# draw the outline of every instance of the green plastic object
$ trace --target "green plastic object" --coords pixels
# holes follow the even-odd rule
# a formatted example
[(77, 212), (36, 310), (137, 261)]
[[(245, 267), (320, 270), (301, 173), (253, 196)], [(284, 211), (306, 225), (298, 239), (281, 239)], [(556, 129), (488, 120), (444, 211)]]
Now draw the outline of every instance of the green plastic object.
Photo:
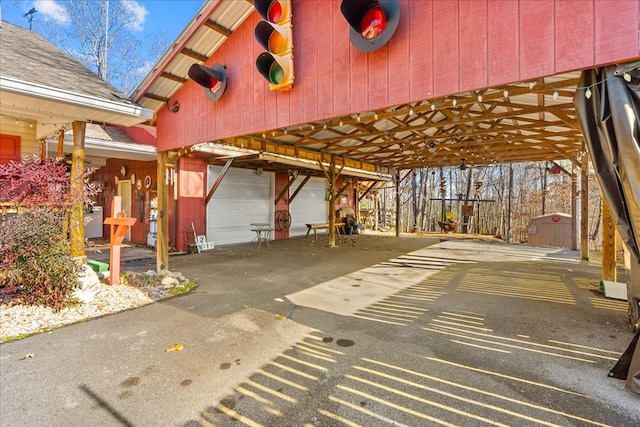
[(109, 264), (98, 261), (87, 259), (87, 264), (96, 272), (105, 272), (109, 270)]

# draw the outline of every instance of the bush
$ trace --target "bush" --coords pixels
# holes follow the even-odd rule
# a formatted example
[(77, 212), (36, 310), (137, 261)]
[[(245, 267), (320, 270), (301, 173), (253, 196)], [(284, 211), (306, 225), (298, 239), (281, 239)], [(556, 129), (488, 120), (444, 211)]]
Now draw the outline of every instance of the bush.
[(0, 289), (3, 295), (12, 295), (18, 302), (31, 305), (45, 305), (58, 310), (65, 307), (70, 301), (72, 288), (78, 284), (77, 273), (78, 266), (71, 256), (63, 231), (64, 211), (40, 209), (21, 210), (17, 216), (10, 218), (0, 226)]

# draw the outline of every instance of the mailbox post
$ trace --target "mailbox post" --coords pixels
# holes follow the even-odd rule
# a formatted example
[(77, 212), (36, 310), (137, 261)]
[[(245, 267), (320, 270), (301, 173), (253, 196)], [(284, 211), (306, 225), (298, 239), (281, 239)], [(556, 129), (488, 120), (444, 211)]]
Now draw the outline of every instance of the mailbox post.
[(111, 217), (107, 217), (103, 222), (110, 225), (110, 285), (119, 285), (121, 245), (130, 227), (136, 222), (136, 218), (127, 218), (125, 212), (121, 210), (121, 196), (114, 196), (111, 209)]

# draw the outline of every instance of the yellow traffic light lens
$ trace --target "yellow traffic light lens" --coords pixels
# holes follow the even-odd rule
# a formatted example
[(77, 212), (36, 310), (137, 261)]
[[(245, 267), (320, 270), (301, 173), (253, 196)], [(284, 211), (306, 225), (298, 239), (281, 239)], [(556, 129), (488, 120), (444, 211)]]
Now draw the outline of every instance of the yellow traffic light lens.
[(283, 82), (284, 80), (285, 74), (283, 68), (275, 61), (274, 61), (269, 71), (270, 81), (274, 84), (279, 84)]
[(366, 39), (373, 39), (382, 34), (387, 24), (387, 20), (383, 10), (378, 4), (366, 11), (360, 23), (360, 28), (362, 36)]
[(285, 51), (287, 47), (287, 41), (285, 37), (279, 32), (274, 30), (270, 36), (268, 43), (270, 52), (279, 55)]

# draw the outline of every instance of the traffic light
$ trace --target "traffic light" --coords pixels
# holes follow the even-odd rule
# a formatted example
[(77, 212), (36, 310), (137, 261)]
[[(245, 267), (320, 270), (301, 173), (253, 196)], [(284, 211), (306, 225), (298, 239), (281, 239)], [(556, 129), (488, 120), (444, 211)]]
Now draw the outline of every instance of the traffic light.
[(266, 51), (261, 53), (256, 60), (256, 66), (261, 75), (269, 82), (269, 89), (274, 90), (286, 91), (291, 90), (294, 80), (292, 47), (291, 0), (255, 0), (254, 5), (257, 11), (263, 19), (256, 26), (254, 32), (256, 40)]
[(190, 68), (188, 72), (189, 77), (205, 89), (205, 93), (209, 100), (216, 101), (220, 98), (226, 89), (227, 83), (226, 65), (216, 63), (210, 68), (200, 64), (193, 64)]
[(365, 52), (370, 52), (378, 49), (388, 42), (396, 30), (399, 22), (400, 10), (398, 0), (343, 0), (341, 6), (341, 11), (350, 26), (350, 40), (354, 47), (359, 50)]

